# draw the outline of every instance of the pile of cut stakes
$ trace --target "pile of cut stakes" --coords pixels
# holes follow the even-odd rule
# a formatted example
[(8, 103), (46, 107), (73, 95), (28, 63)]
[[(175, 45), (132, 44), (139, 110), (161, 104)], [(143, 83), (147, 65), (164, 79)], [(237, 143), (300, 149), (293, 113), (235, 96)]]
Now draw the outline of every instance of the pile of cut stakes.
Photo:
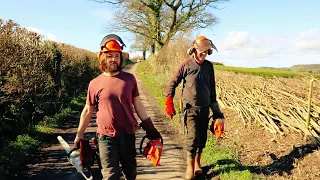
[(311, 138), (315, 142), (320, 143), (320, 80), (313, 81), (313, 90), (311, 102), (310, 124), (308, 128), (306, 126), (306, 121), (308, 114), (308, 100), (310, 83), (311, 77), (291, 78), (287, 78), (277, 77), (267, 78), (259, 76), (254, 76), (224, 71), (216, 71), (215, 73), (217, 88), (217, 95), (219, 99), (219, 104), (226, 107), (234, 110), (239, 113), (239, 114), (244, 124), (259, 123), (266, 129), (273, 133), (278, 133), (284, 135), (289, 132), (289, 129), (296, 131)]

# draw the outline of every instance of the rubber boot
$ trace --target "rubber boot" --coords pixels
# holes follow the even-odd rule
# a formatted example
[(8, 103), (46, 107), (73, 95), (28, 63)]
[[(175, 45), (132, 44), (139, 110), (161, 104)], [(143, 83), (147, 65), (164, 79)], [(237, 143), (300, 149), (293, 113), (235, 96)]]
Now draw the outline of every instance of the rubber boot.
[(203, 171), (202, 170), (200, 162), (201, 158), (201, 153), (200, 155), (196, 155), (195, 157), (195, 161), (193, 162), (195, 163), (194, 170), (194, 174), (197, 175), (202, 174)]
[(194, 179), (194, 168), (195, 162), (194, 164), (194, 159), (188, 159), (187, 162), (187, 168), (186, 172), (185, 179), (190, 180)]

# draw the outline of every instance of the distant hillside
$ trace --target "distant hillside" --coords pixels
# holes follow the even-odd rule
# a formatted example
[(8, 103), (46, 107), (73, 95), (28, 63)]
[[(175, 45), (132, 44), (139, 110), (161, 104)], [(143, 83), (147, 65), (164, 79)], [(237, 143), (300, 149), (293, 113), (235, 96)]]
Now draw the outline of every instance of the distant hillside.
[(267, 67), (259, 67), (262, 69), (268, 69), (277, 70), (290, 71), (290, 68), (281, 68)]
[(224, 64), (220, 62), (216, 62), (212, 61), (213, 64), (215, 65), (219, 65), (224, 66)]
[(289, 68), (282, 68), (266, 67), (259, 67), (262, 69), (280, 70), (284, 71), (301, 72), (306, 72), (320, 74), (320, 64), (302, 64), (300, 65), (295, 65)]
[(300, 72), (307, 72), (320, 74), (320, 64), (307, 64), (303, 65), (303, 64), (301, 65), (295, 65), (291, 67), (290, 68), (291, 71)]

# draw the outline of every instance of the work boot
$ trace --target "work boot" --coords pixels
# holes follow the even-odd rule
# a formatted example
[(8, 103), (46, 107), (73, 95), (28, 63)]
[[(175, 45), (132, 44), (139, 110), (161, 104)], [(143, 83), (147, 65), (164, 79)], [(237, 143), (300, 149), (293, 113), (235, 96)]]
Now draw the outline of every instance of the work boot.
[(186, 172), (185, 179), (190, 180), (194, 179), (194, 159), (188, 159), (187, 162), (187, 168)]
[(202, 174), (203, 171), (202, 170), (200, 162), (201, 158), (201, 155), (196, 155), (195, 157), (194, 164), (195, 162), (194, 169), (194, 174), (197, 175)]

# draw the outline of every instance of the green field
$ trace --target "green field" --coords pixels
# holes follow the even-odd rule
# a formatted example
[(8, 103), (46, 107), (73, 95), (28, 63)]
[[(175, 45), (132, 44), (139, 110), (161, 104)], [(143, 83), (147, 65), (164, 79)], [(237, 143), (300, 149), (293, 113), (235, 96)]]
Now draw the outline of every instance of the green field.
[(303, 72), (295, 72), (282, 70), (272, 69), (254, 68), (247, 68), (235, 67), (219, 65), (215, 65), (214, 68), (217, 70), (230, 71), (238, 73), (253, 75), (261, 76), (266, 77), (282, 77), (291, 78), (298, 77), (302, 77), (307, 76), (305, 77), (310, 77), (312, 76), (316, 78), (320, 78), (320, 74), (309, 73)]

